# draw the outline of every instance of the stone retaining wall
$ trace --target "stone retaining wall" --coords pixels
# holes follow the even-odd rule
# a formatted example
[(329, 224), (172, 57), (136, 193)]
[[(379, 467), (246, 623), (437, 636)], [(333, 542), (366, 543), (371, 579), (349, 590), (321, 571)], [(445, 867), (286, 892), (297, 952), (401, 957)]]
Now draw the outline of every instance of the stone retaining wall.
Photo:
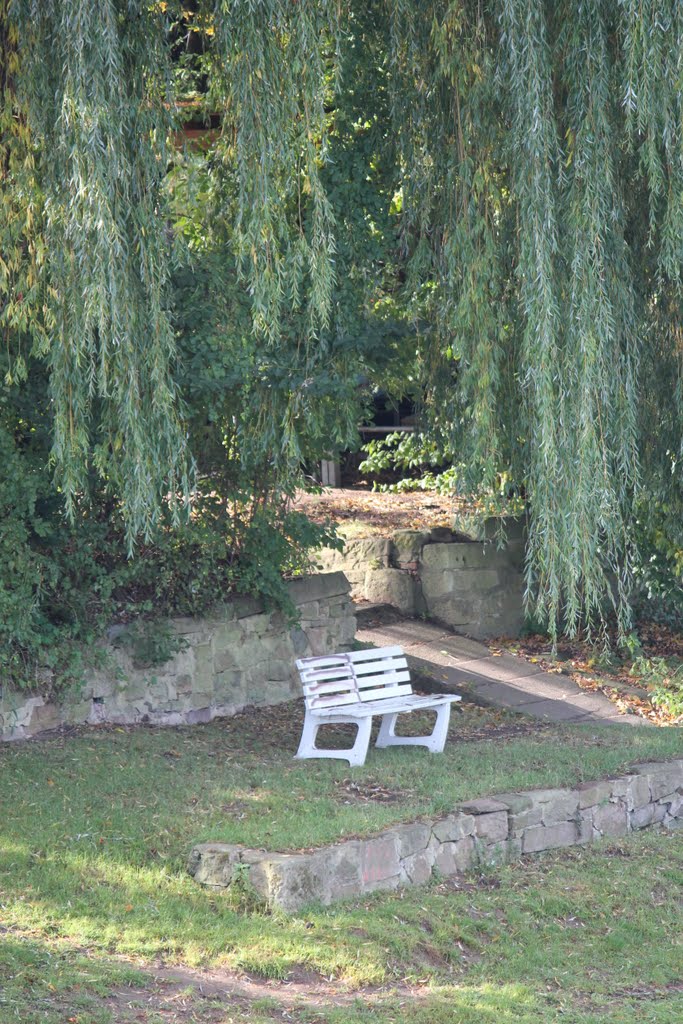
[(280, 613), (266, 613), (260, 603), (250, 598), (237, 598), (203, 619), (173, 619), (168, 626), (181, 650), (166, 662), (153, 667), (140, 661), (140, 651), (120, 626), (111, 630), (108, 642), (102, 644), (102, 668), (89, 672), (83, 684), (53, 700), (0, 689), (0, 740), (25, 739), (60, 726), (103, 723), (173, 725), (206, 722), (216, 717), (232, 715), (248, 706), (280, 703), (301, 694), (295, 663), (295, 658), (349, 648), (354, 640), (355, 624), (348, 583), (342, 573), (309, 576), (289, 583), (289, 590), (300, 616), (299, 625), (289, 626)]
[(197, 881), (213, 887), (227, 887), (236, 875), (248, 871), (248, 880), (267, 903), (292, 912), (313, 901), (328, 904), (336, 900), (378, 890), (426, 883), (433, 875), (450, 876), (481, 865), (498, 863), (541, 851), (589, 843), (604, 836), (618, 836), (659, 823), (669, 828), (683, 827), (683, 760), (634, 765), (625, 776), (603, 781), (584, 783), (573, 789), (556, 789), (502, 794), (493, 799), (479, 799), (458, 805), (456, 811), (445, 818), (398, 825), (370, 839), (348, 841), (303, 854), (275, 854), (222, 843), (205, 843), (194, 846), (187, 868)]
[[(390, 604), (408, 616), (423, 615), (478, 638), (499, 635), (517, 636), (524, 623), (523, 597), (524, 589), (524, 542), (521, 522), (513, 520), (507, 531), (508, 541), (504, 548), (498, 548), (495, 542), (465, 541), (448, 529), (438, 528), (429, 532), (405, 530), (397, 531), (389, 537), (370, 537), (347, 541), (343, 552), (325, 548), (320, 554), (320, 564), (326, 570), (342, 570), (350, 582), (352, 598)], [(484, 533), (493, 537), (493, 526), (488, 526)]]

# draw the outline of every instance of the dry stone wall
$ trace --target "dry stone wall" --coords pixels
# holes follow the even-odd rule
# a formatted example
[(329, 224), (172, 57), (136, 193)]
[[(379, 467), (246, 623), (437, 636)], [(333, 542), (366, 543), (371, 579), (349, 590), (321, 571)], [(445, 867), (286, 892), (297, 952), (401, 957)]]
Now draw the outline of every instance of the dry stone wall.
[(426, 883), (433, 875), (448, 876), (546, 850), (590, 843), (605, 836), (622, 836), (631, 831), (658, 824), (671, 829), (683, 826), (683, 759), (668, 762), (637, 764), (623, 777), (582, 784), (572, 789), (557, 789), (501, 794), (494, 799), (479, 799), (460, 804), (454, 812), (445, 818), (398, 825), (372, 838), (345, 842), (303, 854), (275, 854), (222, 843), (197, 844), (190, 855), (188, 870), (199, 883), (220, 888), (230, 885), (234, 877), (248, 871), (249, 882), (268, 904), (292, 912), (311, 902), (329, 903), (368, 892)]
[[(524, 542), (519, 521), (512, 521), (506, 546), (500, 549), (492, 538), (485, 542), (463, 540), (461, 536), (447, 529), (439, 528), (428, 532), (407, 530), (396, 531), (391, 537), (371, 537), (347, 541), (343, 552), (325, 549), (320, 553), (320, 564), (326, 570), (343, 571), (350, 583), (352, 598), (389, 604), (410, 616), (423, 615), (478, 638), (500, 635), (518, 635), (524, 623), (523, 597), (524, 589)], [(490, 526), (485, 532), (492, 537), (493, 531)]]
[(120, 628), (112, 629), (100, 652), (103, 667), (90, 672), (82, 685), (54, 699), (6, 690), (0, 693), (0, 740), (26, 739), (60, 726), (103, 723), (172, 725), (197, 723), (235, 714), (247, 706), (275, 704), (301, 694), (295, 663), (296, 658), (350, 648), (356, 629), (348, 582), (342, 573), (309, 576), (289, 583), (289, 592), (301, 618), (296, 626), (288, 625), (281, 614), (266, 612), (256, 600), (239, 597), (202, 619), (172, 619), (168, 625), (182, 649), (165, 663), (153, 667), (139, 662)]

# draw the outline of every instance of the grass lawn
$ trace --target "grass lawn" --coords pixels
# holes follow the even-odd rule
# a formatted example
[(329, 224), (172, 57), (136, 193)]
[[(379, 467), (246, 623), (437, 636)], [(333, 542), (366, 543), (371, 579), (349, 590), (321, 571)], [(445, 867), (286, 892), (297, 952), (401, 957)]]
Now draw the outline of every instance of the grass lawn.
[(677, 1024), (683, 1019), (682, 917), (683, 847), (680, 834), (649, 834), (501, 868), (487, 876), (370, 898), (288, 917), (265, 914), (234, 895), (201, 889), (185, 873), (186, 856), (195, 840), (220, 838), (275, 849), (302, 848), (450, 808), (460, 799), (514, 788), (559, 785), (619, 772), (632, 761), (681, 756), (681, 730), (538, 726), (516, 716), (469, 707), (454, 719), (454, 735), (442, 758), (417, 750), (373, 751), (364, 768), (351, 770), (342, 762), (293, 762), (300, 711), (286, 705), (200, 728), (96, 731), (0, 749), (0, 1022), (99, 1024), (128, 1021), (221, 1024), (269, 1021), (452, 1024), (556, 1021)]

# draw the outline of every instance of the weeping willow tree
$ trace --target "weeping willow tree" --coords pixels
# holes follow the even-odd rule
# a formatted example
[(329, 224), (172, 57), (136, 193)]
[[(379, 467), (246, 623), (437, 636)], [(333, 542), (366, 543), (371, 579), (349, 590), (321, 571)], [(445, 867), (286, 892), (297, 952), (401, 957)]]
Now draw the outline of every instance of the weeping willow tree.
[[(299, 0), (198, 0), (191, 4), (129, 0), (1, 0), (2, 93), (0, 115), (0, 311), (13, 375), (22, 374), (22, 345), (28, 345), (49, 367), (55, 477), (69, 503), (85, 490), (92, 470), (114, 484), (134, 533), (150, 525), (162, 501), (187, 496), (189, 460), (183, 406), (177, 393), (169, 288), (174, 233), (166, 183), (175, 158), (167, 143), (183, 109), (177, 52), (178, 28), (202, 37), (196, 80), (204, 107), (221, 121), (218, 136), (205, 151), (206, 167), (230, 186), (216, 189), (211, 217), (222, 218), (236, 273), (249, 302), (254, 343), (276, 358), (295, 313), (298, 320), (296, 385), (279, 393), (264, 387), (256, 437), (284, 464), (301, 456), (300, 440), (320, 369), (337, 359), (344, 290), (337, 258), (349, 243), (349, 227), (332, 190), (340, 172), (334, 143), (341, 112), (353, 101), (356, 131), (378, 124), (379, 90), (359, 94), (363, 77), (350, 70), (348, 54), (362, 52), (388, 105), (365, 181), (382, 165), (393, 196), (394, 228), (386, 231), (394, 281), (381, 287), (416, 318), (427, 407), (435, 430), (464, 453), (477, 477), (491, 480), (504, 468), (524, 487), (531, 509), (527, 567), (530, 598), (543, 619), (570, 629), (601, 615), (610, 599), (626, 625), (634, 558), (634, 521), (644, 493), (674, 513), (681, 505), (681, 260), (683, 249), (683, 5), (677, 0), (569, 0), (563, 5), (535, 0)], [(368, 249), (380, 228), (367, 213)]]
[[(406, 256), (422, 282), (432, 274), (439, 286), (433, 300), (439, 340), (427, 357), (434, 379), (434, 399), (476, 467), (511, 466), (514, 477), (523, 482), (532, 507), (527, 562), (529, 593), (541, 618), (574, 631), (583, 619), (600, 619), (608, 597), (626, 624), (634, 548), (634, 510), (644, 490), (654, 502), (662, 484), (675, 503), (680, 497), (681, 410), (679, 386), (663, 392), (656, 389), (680, 375), (680, 303), (682, 166), (681, 77), (683, 4), (582, 1), (558, 5), (512, 0), (487, 4), (432, 4), (430, 19), (409, 4), (395, 4), (393, 33), (398, 99), (405, 128), (401, 141), (408, 202)], [(443, 387), (453, 360), (458, 368)]]

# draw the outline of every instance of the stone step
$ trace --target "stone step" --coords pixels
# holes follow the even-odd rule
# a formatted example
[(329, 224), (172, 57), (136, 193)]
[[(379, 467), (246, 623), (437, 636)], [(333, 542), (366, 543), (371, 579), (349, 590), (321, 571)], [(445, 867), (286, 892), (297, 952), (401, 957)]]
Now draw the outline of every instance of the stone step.
[(353, 601), (353, 612), (356, 618), (357, 626), (361, 628), (394, 621), (401, 618), (400, 614), (390, 605), (386, 603), (379, 603), (363, 601)]

